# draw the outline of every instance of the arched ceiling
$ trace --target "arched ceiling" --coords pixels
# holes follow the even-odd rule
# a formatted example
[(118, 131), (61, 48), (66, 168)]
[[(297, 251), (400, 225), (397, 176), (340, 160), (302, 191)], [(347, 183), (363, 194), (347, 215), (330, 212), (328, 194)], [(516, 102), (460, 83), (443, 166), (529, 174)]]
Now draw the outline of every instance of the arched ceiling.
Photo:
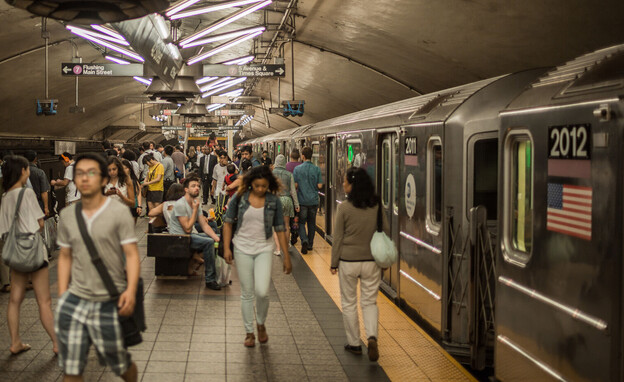
[[(277, 79), (258, 80), (250, 93), (264, 98), (264, 105), (257, 105), (255, 119), (244, 128), (247, 137), (267, 134), (406, 98), (502, 74), (540, 66), (553, 66), (592, 50), (624, 42), (624, 29), (621, 24), (624, 4), (621, 0), (606, 0), (599, 2), (584, 0), (511, 1), (493, 0), (375, 0), (298, 0), (296, 9), (294, 43), (286, 42), (291, 35), (280, 35), (287, 72), (278, 85)], [(125, 96), (141, 95), (146, 87), (130, 78), (81, 78), (79, 84), (79, 104), (87, 109), (84, 114), (70, 114), (68, 108), (76, 103), (74, 79), (60, 75), (60, 63), (71, 61), (74, 43), (84, 62), (104, 62), (101, 53), (84, 40), (75, 37), (58, 22), (49, 19), (50, 42), (49, 55), (49, 97), (59, 99), (59, 110), (56, 116), (35, 116), (35, 98), (44, 98), (44, 53), (40, 18), (0, 1), (0, 100), (3, 112), (0, 116), (0, 135), (77, 138), (94, 138), (104, 130), (137, 129), (141, 116), (141, 105), (124, 102)], [(268, 31), (256, 43), (248, 42), (210, 58), (205, 63), (214, 63), (250, 54), (255, 47), (266, 47), (273, 36), (288, 2), (276, 0), (272, 5), (230, 25), (224, 31), (259, 25), (267, 21)], [(261, 108), (278, 107), (277, 99), (292, 99), (291, 54), (294, 50), (295, 98), (306, 100), (304, 117), (286, 117), (265, 114)], [(180, 35), (189, 35), (233, 11), (220, 11), (183, 20)], [(144, 110), (143, 119), (148, 126), (160, 126)], [(122, 140), (136, 135), (131, 131), (115, 136)], [(182, 52), (186, 58), (195, 52)]]

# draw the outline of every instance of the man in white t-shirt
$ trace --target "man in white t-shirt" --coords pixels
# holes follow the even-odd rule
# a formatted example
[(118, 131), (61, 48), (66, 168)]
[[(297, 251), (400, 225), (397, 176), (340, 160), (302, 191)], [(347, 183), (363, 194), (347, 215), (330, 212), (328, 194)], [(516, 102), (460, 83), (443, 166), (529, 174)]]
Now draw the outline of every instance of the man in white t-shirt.
[(67, 152), (65, 152), (59, 156), (59, 160), (62, 162), (65, 167), (65, 171), (63, 179), (57, 179), (51, 181), (51, 185), (56, 189), (65, 188), (66, 194), (66, 207), (78, 201), (81, 197), (80, 193), (76, 187), (73, 180), (74, 166), (73, 155)]
[(224, 151), (218, 151), (217, 153), (219, 161), (213, 168), (213, 181), (214, 197), (217, 198), (221, 195), (228, 195), (224, 187), (225, 177), (227, 174), (227, 168), (228, 162), (227, 153)]

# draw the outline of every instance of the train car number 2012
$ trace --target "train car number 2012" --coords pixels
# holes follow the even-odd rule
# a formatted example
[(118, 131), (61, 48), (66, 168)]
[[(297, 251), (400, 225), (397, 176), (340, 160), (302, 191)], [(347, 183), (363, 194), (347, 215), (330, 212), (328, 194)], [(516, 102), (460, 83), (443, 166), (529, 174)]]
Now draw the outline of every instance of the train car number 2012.
[(548, 158), (553, 159), (591, 159), (591, 125), (587, 124), (580, 124), (578, 125), (554, 126), (549, 126), (549, 133)]

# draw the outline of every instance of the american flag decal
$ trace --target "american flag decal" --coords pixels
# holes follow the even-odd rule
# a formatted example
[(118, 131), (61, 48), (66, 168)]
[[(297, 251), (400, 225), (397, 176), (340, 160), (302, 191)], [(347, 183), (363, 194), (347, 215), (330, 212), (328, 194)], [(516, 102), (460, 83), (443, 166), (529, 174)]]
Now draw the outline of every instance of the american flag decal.
[(547, 229), (553, 231), (573, 236), (587, 240), (591, 240), (592, 226), (592, 188), (553, 183), (548, 183)]

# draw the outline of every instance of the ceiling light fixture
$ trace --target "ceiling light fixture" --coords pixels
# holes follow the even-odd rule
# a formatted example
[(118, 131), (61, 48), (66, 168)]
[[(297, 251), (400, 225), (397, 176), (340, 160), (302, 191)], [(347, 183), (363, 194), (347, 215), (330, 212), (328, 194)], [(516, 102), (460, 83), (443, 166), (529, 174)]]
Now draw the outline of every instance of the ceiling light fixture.
[(113, 56), (107, 55), (104, 56), (104, 58), (109, 60), (122, 65), (127, 65), (131, 63), (127, 61)]
[(249, 34), (260, 31), (263, 32), (267, 29), (263, 26), (257, 27), (243, 29), (212, 36), (207, 38), (194, 41), (184, 45), (182, 45), (182, 48), (188, 48), (201, 45), (207, 44), (218, 41), (225, 40)]
[(226, 2), (215, 5), (205, 6), (207, 7), (198, 8), (184, 12), (174, 14), (169, 18), (173, 20), (207, 13), (239, 6), (261, 2), (263, 0), (236, 0), (234, 1)]
[(201, 0), (184, 0), (186, 1), (181, 1), (177, 3), (173, 6), (168, 9), (167, 9), (165, 13), (167, 17), (169, 17), (187, 8), (200, 1)]
[(146, 79), (142, 77), (136, 76), (132, 77), (137, 81), (147, 86), (149, 86), (151, 84), (152, 80), (150, 79)]
[(229, 61), (223, 62), (220, 64), (227, 65), (243, 65), (254, 60), (255, 58), (255, 56), (251, 55), (252, 56), (248, 56), (235, 59)]
[(146, 61), (142, 57), (135, 53), (131, 51), (117, 46), (109, 43), (98, 38), (92, 36), (88, 34), (83, 33), (77, 30), (71, 30), (71, 32), (90, 41), (94, 42), (117, 52), (132, 58), (138, 61), (142, 62)]
[(217, 96), (232, 97), (237, 97), (241, 95), (244, 91), (244, 89), (242, 88), (220, 94)]
[(200, 91), (203, 92), (213, 89), (220, 86), (225, 82), (232, 79), (232, 77), (223, 77), (223, 78), (210, 82), (206, 85), (204, 87), (200, 88)]
[(242, 77), (237, 79), (230, 81), (222, 86), (202, 94), (201, 98), (205, 98), (207, 97), (225, 90), (239, 83), (245, 82), (244, 81), (248, 78), (246, 77)]
[(196, 40), (213, 32), (224, 26), (229, 24), (243, 17), (272, 3), (272, 0), (268, 0), (261, 3), (249, 6), (249, 7), (242, 9), (223, 19), (212, 24), (206, 28), (180, 41), (180, 45), (184, 45)]
[(207, 58), (241, 43), (248, 40), (253, 38), (263, 33), (262, 31), (259, 31), (243, 36), (237, 38), (221, 45), (204, 53), (192, 57), (187, 61), (187, 65), (191, 65)]
[(218, 78), (219, 77), (204, 77), (197, 80), (196, 79), (196, 84), (198, 85), (206, 83), (214, 80)]
[(210, 112), (214, 111), (226, 105), (227, 104), (212, 104), (207, 106), (207, 111)]
[(104, 25), (91, 24), (91, 28), (92, 28), (96, 30), (109, 35), (110, 36), (120, 40), (125, 40), (124, 36), (123, 36), (117, 32), (107, 27), (102, 26)]
[(67, 25), (66, 28), (72, 32), (78, 34), (78, 32), (87, 35), (97, 38), (117, 43), (121, 45), (127, 46), (131, 45), (123, 37), (120, 39), (112, 36), (108, 34), (104, 34), (93, 31), (86, 29), (70, 25)]

